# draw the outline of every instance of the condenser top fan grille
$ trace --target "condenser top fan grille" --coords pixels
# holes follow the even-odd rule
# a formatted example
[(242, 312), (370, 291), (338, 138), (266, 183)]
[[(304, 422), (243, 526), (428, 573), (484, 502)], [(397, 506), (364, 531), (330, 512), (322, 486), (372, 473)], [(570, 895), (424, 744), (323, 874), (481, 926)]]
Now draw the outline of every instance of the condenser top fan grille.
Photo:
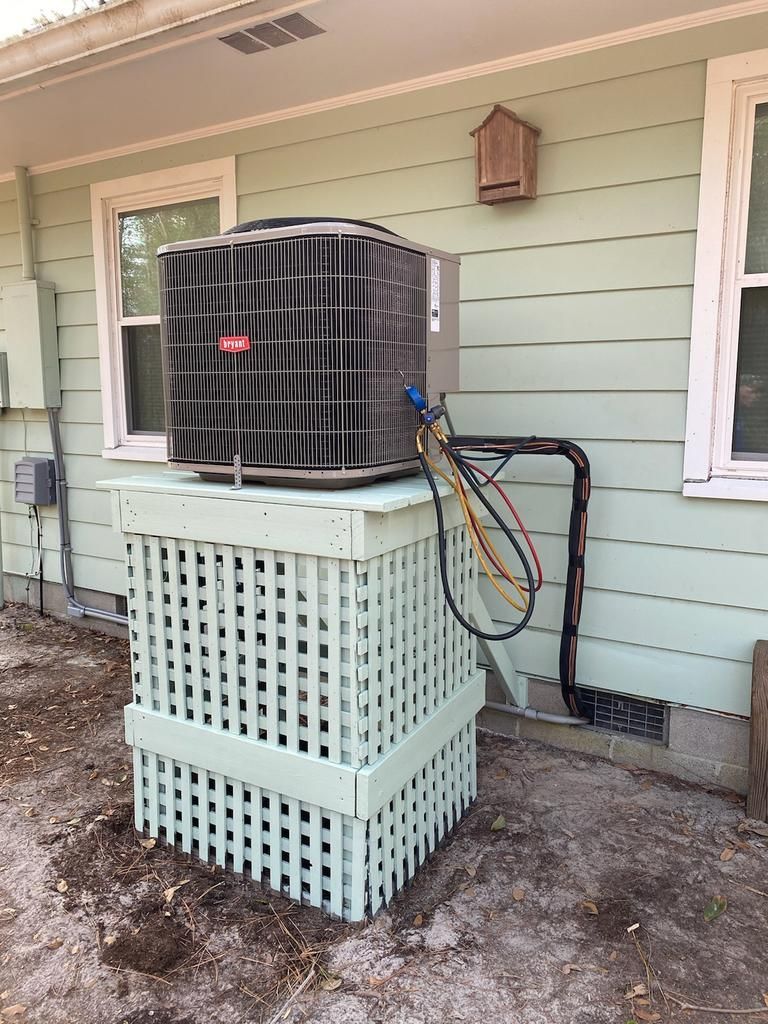
[(311, 223), (251, 230), (193, 243), (181, 243), (160, 249), (161, 311), (169, 456), (171, 463), (215, 475), (241, 472), (244, 477), (281, 476), (306, 480), (318, 475), (326, 482), (354, 482), (357, 477), (407, 469), (413, 465), (416, 421), (403, 390), (403, 377), (425, 391), (430, 309), (428, 256), (397, 237), (369, 227)]

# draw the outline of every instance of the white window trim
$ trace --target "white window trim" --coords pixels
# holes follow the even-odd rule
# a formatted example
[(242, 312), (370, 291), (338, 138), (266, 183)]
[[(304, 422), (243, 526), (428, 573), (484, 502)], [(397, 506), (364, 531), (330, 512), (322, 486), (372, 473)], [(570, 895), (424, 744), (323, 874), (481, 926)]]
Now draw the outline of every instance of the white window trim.
[(115, 233), (117, 212), (189, 199), (219, 196), (220, 226), (224, 229), (237, 223), (235, 156), (102, 182), (91, 185), (91, 211), (94, 251), (98, 337), (103, 416), (104, 447), (102, 457), (161, 462), (167, 461), (166, 437), (149, 438), (145, 435), (130, 435), (127, 430), (125, 386), (120, 339), (117, 335), (119, 269), (116, 256)]
[(738, 335), (737, 299), (739, 291), (737, 281), (744, 244), (752, 145), (751, 114), (756, 102), (768, 101), (768, 49), (709, 61), (707, 75), (694, 287), (683, 492), (687, 496), (768, 501), (768, 464), (732, 460), (731, 449)]

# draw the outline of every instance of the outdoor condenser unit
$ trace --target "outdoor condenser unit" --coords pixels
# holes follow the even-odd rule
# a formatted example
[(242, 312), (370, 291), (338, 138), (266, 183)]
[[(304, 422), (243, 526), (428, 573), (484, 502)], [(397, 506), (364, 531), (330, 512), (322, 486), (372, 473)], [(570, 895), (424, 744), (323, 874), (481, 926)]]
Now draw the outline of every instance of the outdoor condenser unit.
[(215, 478), (298, 481), (336, 487), (417, 470), (415, 443), (417, 417), (404, 392), (404, 381), (430, 396), (458, 389), (458, 257), (404, 239), (374, 225), (361, 222), (304, 218), (250, 222), (214, 238), (170, 244), (159, 249), (162, 336), (169, 464)]

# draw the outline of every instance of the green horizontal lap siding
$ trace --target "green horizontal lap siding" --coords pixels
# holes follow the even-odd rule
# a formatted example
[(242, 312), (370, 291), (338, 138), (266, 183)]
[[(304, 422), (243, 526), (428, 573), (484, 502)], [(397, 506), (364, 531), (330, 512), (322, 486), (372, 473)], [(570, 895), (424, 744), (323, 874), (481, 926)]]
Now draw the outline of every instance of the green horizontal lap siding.
[(684, 339), (615, 342), (604, 342), (519, 346), (471, 347), (461, 354), (461, 389), (469, 392), (486, 391), (578, 391), (613, 390), (621, 386), (633, 391), (685, 390), (687, 386), (689, 342)]
[[(760, 574), (764, 564), (762, 555), (727, 551), (708, 551), (703, 554), (699, 548), (687, 548), (632, 541), (616, 541), (592, 537), (589, 542), (588, 563), (589, 590), (613, 592), (727, 607), (733, 609), (748, 608), (764, 614), (765, 602), (765, 586)], [(567, 567), (562, 535), (558, 533), (533, 532), (532, 536), (543, 564), (545, 581), (564, 585)], [(557, 601), (563, 601), (561, 592)]]
[[(511, 298), (464, 300), (460, 308), (460, 325), (463, 350), (478, 345), (548, 342), (637, 340), (638, 324), (642, 324), (642, 333), (649, 339), (689, 336), (691, 317), (691, 286), (643, 287), (634, 290), (592, 291), (552, 294), (539, 293)], [(675, 273), (692, 279), (692, 263), (689, 277), (685, 268), (676, 267)], [(633, 279), (651, 268), (635, 267)], [(505, 291), (514, 286), (508, 277)], [(574, 266), (573, 271), (576, 275), (581, 268)], [(595, 283), (599, 286), (605, 282), (602, 278)], [(625, 277), (632, 272), (624, 269)]]
[[(744, 714), (744, 680), (750, 669), (744, 662), (682, 653), (672, 650), (655, 648), (642, 643), (642, 636), (636, 644), (597, 639), (586, 634), (580, 638), (578, 678), (582, 685), (614, 689), (624, 693), (633, 693), (698, 707), (710, 707), (733, 714)], [(535, 665), (537, 674), (557, 679), (559, 640), (557, 631), (547, 632), (534, 627), (523, 632), (516, 643), (516, 658), (519, 665)], [(702, 694), (711, 695), (711, 704), (702, 704)]]
[(544, 429), (537, 429), (535, 433), (571, 437), (578, 435), (586, 439), (605, 439), (681, 441), (684, 435), (685, 397), (684, 392), (640, 392), (620, 390), (624, 382), (617, 379), (614, 390), (571, 393), (566, 391), (567, 377), (563, 375), (563, 391), (557, 393), (551, 389), (546, 393), (514, 393), (514, 377), (510, 375), (508, 393), (483, 388), (451, 397), (450, 406), (458, 431), (507, 435), (514, 434), (529, 435), (534, 425), (542, 422)]
[(468, 303), (488, 299), (574, 294), (574, 288), (577, 292), (602, 293), (616, 290), (673, 288), (687, 285), (692, 279), (696, 235), (691, 231), (657, 236), (653, 235), (572, 243), (567, 245), (549, 245), (465, 255), (463, 260), (462, 295)]
[[(93, 489), (100, 478), (152, 471), (152, 466), (103, 460), (89, 183), (236, 153), (240, 220), (265, 216), (323, 214), (375, 219), (398, 233), (462, 254), (461, 393), (449, 399), (458, 431), (563, 435), (582, 442), (593, 462), (594, 482), (579, 674), (582, 682), (742, 714), (748, 711), (750, 644), (762, 632), (768, 552), (764, 505), (681, 498), (686, 388), (706, 58), (752, 48), (768, 27), (768, 16), (761, 15), (587, 54), (41, 175), (32, 179), (40, 276), (56, 282), (63, 395), (62, 421), (71, 499), (76, 577), (81, 586), (115, 592), (125, 590), (119, 539), (111, 530), (109, 498)], [(506, 487), (536, 535), (548, 580), (530, 629), (516, 639), (512, 652), (523, 672), (555, 678), (570, 491), (569, 467), (552, 459), (518, 458), (505, 474)], [(494, 102), (504, 102), (540, 127), (538, 200), (489, 208), (475, 204), (471, 131)], [(13, 413), (0, 420), (0, 490), (7, 567), (23, 574), (30, 564), (27, 512), (12, 505), (12, 463), (22, 451), (51, 451), (44, 415)], [(17, 278), (19, 258), (12, 185), (0, 183), (0, 283)], [(50, 509), (43, 514), (47, 562), (55, 579), (56, 522)], [(489, 604), (500, 622), (509, 616), (489, 588)]]

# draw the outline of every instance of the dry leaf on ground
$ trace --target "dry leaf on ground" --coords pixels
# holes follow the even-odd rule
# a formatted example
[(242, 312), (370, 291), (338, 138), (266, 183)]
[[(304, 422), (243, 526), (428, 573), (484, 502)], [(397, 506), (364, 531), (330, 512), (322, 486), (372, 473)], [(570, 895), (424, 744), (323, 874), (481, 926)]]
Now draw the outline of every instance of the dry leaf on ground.
[(491, 823), (490, 830), (493, 832), (499, 831), (505, 828), (506, 824), (506, 820), (503, 815), (499, 814), (495, 820)]
[(648, 989), (645, 983), (640, 982), (636, 984), (625, 993), (625, 999), (633, 999), (640, 996), (646, 996), (648, 993)]
[(64, 893), (68, 891), (69, 887), (67, 881), (63, 879), (59, 879), (57, 883), (56, 888), (59, 893)]
[(171, 903), (176, 893), (180, 888), (189, 883), (190, 879), (182, 881), (179, 883), (164, 890), (163, 893), (166, 903)]
[(753, 819), (743, 819), (736, 828), (740, 832), (750, 832), (764, 837), (768, 837), (768, 824), (763, 823)]
[(720, 861), (726, 862), (731, 860), (735, 854), (735, 849), (732, 847), (727, 847), (720, 853)]
[(591, 900), (584, 900), (581, 905), (582, 909), (587, 913), (591, 915), (596, 916), (600, 913), (595, 902)]
[(523, 888), (516, 885), (512, 890), (512, 896), (515, 901), (519, 901), (523, 900), (525, 896), (525, 892)]

